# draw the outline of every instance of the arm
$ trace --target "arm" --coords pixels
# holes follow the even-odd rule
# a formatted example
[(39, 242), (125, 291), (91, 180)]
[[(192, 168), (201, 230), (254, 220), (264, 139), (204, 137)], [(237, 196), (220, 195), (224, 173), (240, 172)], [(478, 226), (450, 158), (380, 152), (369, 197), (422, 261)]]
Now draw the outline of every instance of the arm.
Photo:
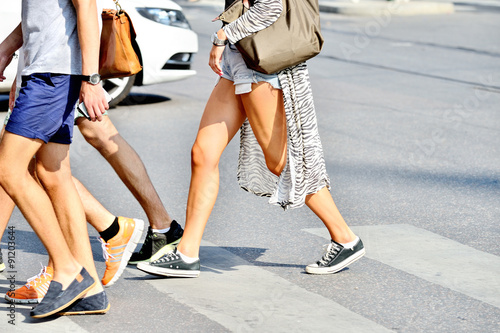
[(5, 69), (10, 63), (16, 50), (17, 50), (21, 47), (23, 42), (22, 28), (20, 23), (11, 33), (0, 45), (0, 83), (6, 79), (3, 74)]
[[(258, 31), (265, 29), (276, 21), (282, 13), (283, 9), (282, 0), (255, 0), (254, 5), (243, 15), (234, 21), (217, 31), (217, 37), (222, 40), (228, 39), (233, 44), (242, 39)], [(217, 75), (222, 75), (222, 71), (220, 67), (220, 61), (224, 47), (214, 45), (210, 53), (209, 61), (209, 65)]]
[[(77, 26), (79, 39), (82, 55), (82, 75), (88, 75), (99, 72), (99, 44), (100, 46), (97, 6), (95, 0), (72, 0), (77, 14)], [(88, 111), (90, 117), (92, 121), (102, 121), (102, 116), (109, 107), (104, 95), (104, 92), (101, 84), (93, 85), (83, 80), (80, 95), (80, 101), (83, 101)]]
[(283, 10), (282, 0), (255, 0), (254, 5), (243, 15), (236, 20), (225, 26), (222, 29), (230, 43), (234, 43), (258, 31), (265, 29), (277, 20)]

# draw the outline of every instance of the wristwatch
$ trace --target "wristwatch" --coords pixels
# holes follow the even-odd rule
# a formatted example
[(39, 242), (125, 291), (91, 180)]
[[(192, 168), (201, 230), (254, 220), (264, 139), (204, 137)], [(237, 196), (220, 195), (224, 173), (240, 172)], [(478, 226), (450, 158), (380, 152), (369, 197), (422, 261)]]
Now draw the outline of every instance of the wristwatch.
[(87, 75), (82, 75), (83, 82), (84, 81), (86, 81), (94, 85), (98, 84), (101, 80), (101, 78), (99, 74), (97, 73), (93, 73), (95, 74)]
[(216, 46), (223, 46), (227, 44), (228, 44), (229, 41), (226, 39), (227, 40), (223, 40), (219, 39), (216, 32), (214, 32), (214, 33), (211, 37), (211, 42)]

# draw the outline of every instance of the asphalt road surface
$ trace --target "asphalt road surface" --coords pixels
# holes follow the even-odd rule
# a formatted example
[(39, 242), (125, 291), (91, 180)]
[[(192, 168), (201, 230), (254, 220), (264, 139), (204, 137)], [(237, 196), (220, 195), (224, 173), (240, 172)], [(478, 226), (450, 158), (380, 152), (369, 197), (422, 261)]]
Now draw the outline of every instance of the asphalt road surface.
[[(15, 326), (9, 324), (10, 305), (0, 302), (0, 331), (52, 332), (230, 332), (500, 332), (500, 70), (500, 12), (494, 0), (487, 6), (459, 5), (456, 14), (406, 17), (348, 17), (322, 13), (322, 29), (326, 41), (322, 54), (308, 62), (327, 167), (332, 183), (332, 194), (346, 220), (366, 244), (367, 256), (335, 275), (315, 276), (304, 274), (304, 266), (319, 259), (329, 238), (320, 221), (306, 208), (284, 211), (238, 188), (236, 179), (238, 136), (222, 155), (219, 197), (207, 227), (201, 252), (202, 273), (198, 279), (158, 278), (128, 267), (117, 284), (107, 289), (112, 309), (104, 316), (65, 317), (44, 321), (30, 319), (28, 306), (15, 307)], [(208, 68), (209, 35), (220, 26), (210, 20), (221, 11), (222, 2), (180, 2), (194, 30), (199, 34), (200, 50), (193, 61), (198, 76), (183, 81), (133, 89), (130, 100), (108, 113), (117, 128), (142, 157), (152, 180), (169, 213), (183, 225), (190, 173), (190, 151), (203, 109), (217, 76)], [(113, 214), (146, 219), (144, 212), (102, 157), (77, 134), (71, 150), (73, 172)], [(39, 271), (39, 262), (46, 262), (45, 251), (17, 209), (11, 220), (16, 240), (15, 273), (0, 273), (0, 295), (10, 288), (12, 274), (18, 287)], [(98, 270), (103, 273), (104, 263), (95, 230), (89, 229)], [(6, 258), (7, 234), (0, 243)]]

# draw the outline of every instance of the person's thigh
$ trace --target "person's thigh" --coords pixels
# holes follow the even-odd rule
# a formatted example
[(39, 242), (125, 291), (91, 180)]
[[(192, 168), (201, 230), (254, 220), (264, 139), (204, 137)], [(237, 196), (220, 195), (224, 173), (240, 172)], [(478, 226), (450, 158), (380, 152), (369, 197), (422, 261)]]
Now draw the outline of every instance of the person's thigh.
[(41, 172), (56, 176), (59, 178), (66, 178), (71, 180), (71, 174), (69, 152), (69, 144), (61, 144), (49, 142), (49, 143), (42, 146), (38, 151), (36, 155), (37, 171), (41, 177)]
[(268, 161), (272, 161), (269, 166), (275, 167), (279, 164), (283, 164), (286, 153), (287, 137), (286, 116), (284, 108), (282, 90), (273, 88), (268, 82), (260, 82), (252, 84), (252, 91), (246, 94), (242, 94), (241, 97), (246, 115), (247, 116), (253, 132)]
[(226, 79), (222, 78), (215, 87), (206, 105), (200, 124), (195, 144), (203, 147), (204, 151), (211, 151), (219, 156), (227, 145), (238, 131), (246, 117), (240, 98), (235, 95), (233, 82)]
[(28, 138), (8, 132), (5, 132), (0, 143), (0, 173), (3, 179), (10, 183), (15, 183), (18, 179), (26, 174), (29, 165), (34, 155), (40, 148), (43, 144), (43, 140)]

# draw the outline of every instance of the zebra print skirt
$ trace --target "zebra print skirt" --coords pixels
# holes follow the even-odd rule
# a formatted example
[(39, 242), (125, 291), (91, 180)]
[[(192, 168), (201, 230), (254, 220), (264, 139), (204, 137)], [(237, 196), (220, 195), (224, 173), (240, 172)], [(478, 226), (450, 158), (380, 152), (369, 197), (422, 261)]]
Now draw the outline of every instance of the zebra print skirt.
[(278, 205), (285, 209), (290, 208), (297, 208), (304, 205), (306, 196), (317, 192), (326, 186), (330, 189), (330, 181), (326, 171), (321, 141), (319, 135), (311, 88), (306, 64), (302, 63), (279, 72), (278, 74), (283, 93), (286, 116), (288, 137), (287, 142), (287, 164), (279, 177), (270, 172), (267, 167), (263, 153), (255, 137), (247, 118), (240, 130), (240, 148), (238, 168), (238, 181), (241, 188), (259, 196), (270, 197), (269, 203)]

